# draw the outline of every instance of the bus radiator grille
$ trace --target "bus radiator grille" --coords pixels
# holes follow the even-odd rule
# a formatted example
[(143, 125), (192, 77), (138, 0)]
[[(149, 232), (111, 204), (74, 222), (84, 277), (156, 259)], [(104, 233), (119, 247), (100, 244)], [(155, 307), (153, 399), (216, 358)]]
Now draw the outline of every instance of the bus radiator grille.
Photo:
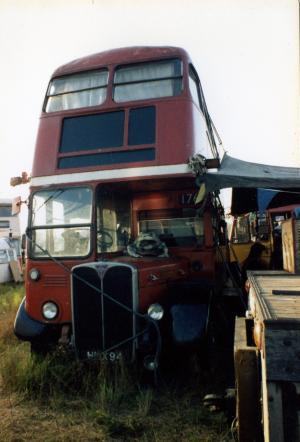
[[(75, 342), (75, 347), (78, 355), (83, 358), (92, 357), (105, 356), (105, 352), (113, 347), (112, 354), (122, 352), (126, 357), (131, 359), (134, 354), (134, 341), (118, 346), (123, 341), (132, 338), (135, 332), (135, 319), (133, 314), (114, 302), (114, 300), (118, 301), (127, 306), (128, 308), (133, 309), (135, 304), (134, 300), (133, 275), (132, 270), (129, 266), (104, 263), (102, 267), (99, 263), (92, 264), (88, 263), (74, 268), (72, 272), (72, 296), (73, 318), (73, 327)], [(97, 287), (96, 290), (91, 286)], [(86, 284), (86, 280), (90, 285)]]

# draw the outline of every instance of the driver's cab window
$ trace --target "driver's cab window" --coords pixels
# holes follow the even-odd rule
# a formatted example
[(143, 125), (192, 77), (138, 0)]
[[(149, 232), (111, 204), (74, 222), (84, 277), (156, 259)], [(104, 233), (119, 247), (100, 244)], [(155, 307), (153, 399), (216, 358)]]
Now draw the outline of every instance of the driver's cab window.
[(130, 198), (125, 194), (121, 192), (115, 192), (103, 187), (97, 194), (97, 253), (108, 252), (114, 252), (123, 251), (128, 245), (131, 235), (131, 225), (130, 218), (131, 209)]

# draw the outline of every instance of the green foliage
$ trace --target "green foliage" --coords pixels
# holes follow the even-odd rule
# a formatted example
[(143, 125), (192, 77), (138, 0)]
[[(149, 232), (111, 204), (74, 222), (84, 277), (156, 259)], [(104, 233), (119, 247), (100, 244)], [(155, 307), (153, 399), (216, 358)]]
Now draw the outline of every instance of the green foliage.
[(21, 301), (24, 296), (24, 286), (21, 284), (0, 284), (0, 315), (2, 316), (7, 313), (12, 312), (16, 312), (17, 309)]
[(24, 286), (19, 284), (18, 285), (10, 284), (0, 284), (0, 352), (5, 350), (7, 344), (11, 344), (16, 342), (13, 332), (13, 325), (15, 318), (16, 312), (22, 299), (24, 296)]

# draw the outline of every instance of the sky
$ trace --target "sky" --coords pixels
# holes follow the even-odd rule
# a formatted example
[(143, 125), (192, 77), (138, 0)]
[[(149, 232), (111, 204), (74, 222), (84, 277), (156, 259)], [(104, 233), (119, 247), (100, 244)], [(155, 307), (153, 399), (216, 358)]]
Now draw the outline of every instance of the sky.
[(118, 47), (142, 45), (167, 45), (183, 47), (188, 51), (200, 76), (210, 114), (221, 136), (225, 150), (231, 155), (249, 161), (281, 165), (300, 166), (299, 124), (300, 120), (299, 93), (299, 6), (296, 0), (89, 0), (0, 0), (1, 106), (0, 135), (0, 199), (20, 195), (25, 199), (28, 193), (28, 186), (10, 187), (9, 183), (10, 177), (20, 175), (22, 171), (31, 172), (38, 123), (45, 92), (52, 72), (60, 65), (79, 57)]

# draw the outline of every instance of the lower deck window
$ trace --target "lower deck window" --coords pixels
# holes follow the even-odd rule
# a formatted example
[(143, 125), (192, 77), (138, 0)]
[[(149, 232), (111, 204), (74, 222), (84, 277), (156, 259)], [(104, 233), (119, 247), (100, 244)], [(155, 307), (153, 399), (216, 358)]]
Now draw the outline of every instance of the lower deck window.
[(111, 191), (107, 188), (103, 187), (98, 191), (97, 198), (97, 249), (98, 253), (107, 252), (116, 252), (125, 250), (131, 238), (131, 202), (129, 196), (125, 193), (121, 193), (117, 191)]
[(136, 145), (151, 144), (155, 143), (156, 117), (155, 106), (150, 106), (148, 107), (138, 108), (130, 110), (129, 115), (128, 141), (128, 145)]
[(67, 118), (63, 120), (62, 134), (59, 152), (64, 153), (105, 148), (121, 147), (123, 145), (124, 129), (124, 111), (118, 111), (116, 112), (111, 112)]
[(153, 233), (157, 235), (161, 241), (165, 242), (168, 247), (202, 245), (204, 242), (204, 226), (202, 217), (194, 216), (180, 216), (168, 217), (168, 216), (153, 218), (153, 214), (151, 214), (151, 219), (140, 219), (139, 224), (139, 232), (148, 233)]
[[(83, 167), (112, 165), (117, 164), (150, 161), (155, 160), (155, 148), (153, 147), (156, 137), (156, 110), (154, 106), (129, 109), (128, 128), (128, 141), (124, 141), (125, 127), (125, 111), (120, 111), (66, 118), (63, 121), (61, 138), (59, 152), (63, 154), (73, 153), (73, 155), (64, 156), (58, 159), (58, 168), (63, 169)], [(137, 148), (133, 150), (128, 148), (142, 146), (142, 148)], [(128, 147), (122, 147), (128, 143)], [(115, 148), (123, 148), (119, 149), (115, 151)]]

